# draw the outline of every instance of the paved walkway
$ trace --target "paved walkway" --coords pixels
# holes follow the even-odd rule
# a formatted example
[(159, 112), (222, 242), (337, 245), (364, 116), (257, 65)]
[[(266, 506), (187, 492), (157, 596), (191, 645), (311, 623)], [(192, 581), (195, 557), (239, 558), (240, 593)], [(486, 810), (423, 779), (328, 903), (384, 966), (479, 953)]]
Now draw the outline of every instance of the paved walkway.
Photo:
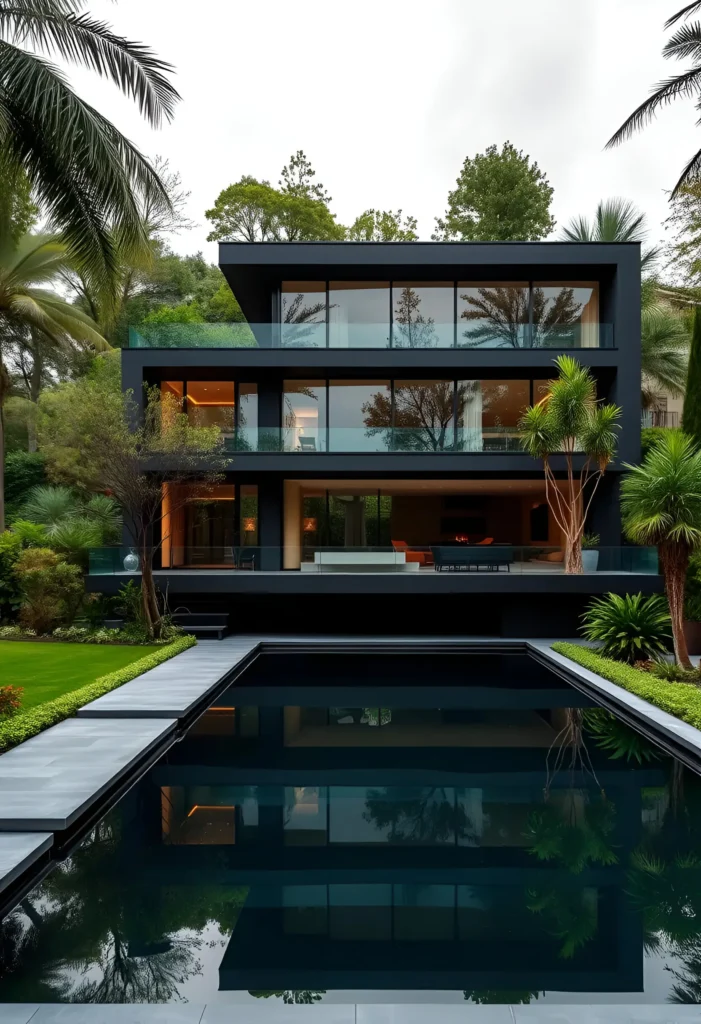
[(71, 718), (39, 734), (0, 756), (0, 832), (35, 832), (58, 831), (68, 828), (142, 757), (176, 728), (176, 721), (159, 719), (95, 721)]
[(233, 1024), (342, 1024), (431, 1024), (436, 1021), (446, 1024), (688, 1024), (701, 1022), (701, 1009), (697, 1006), (659, 1005), (578, 1005), (536, 1004), (528, 1006), (417, 1003), (411, 1004), (336, 1004), (324, 1002), (311, 1006), (283, 1004), (281, 1000), (271, 998), (254, 1005), (240, 1003), (143, 1005), (58, 1005), (0, 1004), (1, 1024), (142, 1024)]
[[(35, 833), (10, 833), (0, 834), (0, 893), (15, 881), (21, 874), (35, 863), (53, 844), (53, 833), (33, 832)], [(0, 1020), (4, 1021), (4, 1017), (0, 1016)]]

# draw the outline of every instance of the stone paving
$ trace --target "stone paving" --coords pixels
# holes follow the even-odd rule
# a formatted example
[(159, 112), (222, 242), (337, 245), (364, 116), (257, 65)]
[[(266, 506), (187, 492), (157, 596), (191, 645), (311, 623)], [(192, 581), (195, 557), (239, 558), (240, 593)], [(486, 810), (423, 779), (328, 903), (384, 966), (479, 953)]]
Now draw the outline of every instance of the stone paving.
[(259, 1005), (231, 1003), (146, 1005), (0, 1004), (1, 1024), (142, 1024), (233, 1024), (307, 1024), (311, 1021), (315, 1024), (430, 1024), (438, 1019), (441, 1024), (578, 1024), (688, 1024), (701, 1022), (701, 1008), (697, 1006), (655, 1005), (482, 1005), (417, 1003), (413, 1004), (344, 1004), (286, 1005), (278, 1001), (268, 1000)]
[(33, 864), (53, 845), (53, 833), (33, 832), (31, 833), (10, 833), (0, 834), (0, 893)]
[(0, 832), (41, 832), (65, 830), (139, 759), (175, 729), (176, 721), (157, 719), (95, 721), (73, 718), (52, 727), (0, 756)]

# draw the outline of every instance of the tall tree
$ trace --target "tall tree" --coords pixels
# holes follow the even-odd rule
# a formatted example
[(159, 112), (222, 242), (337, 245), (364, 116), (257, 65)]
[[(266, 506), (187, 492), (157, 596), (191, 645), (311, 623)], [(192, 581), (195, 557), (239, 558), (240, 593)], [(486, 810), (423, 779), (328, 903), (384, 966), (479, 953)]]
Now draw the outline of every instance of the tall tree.
[(240, 181), (229, 186), (219, 194), (213, 207), (205, 212), (205, 216), (213, 223), (213, 229), (208, 236), (208, 241), (242, 241), (246, 242), (267, 241), (333, 240), (343, 238), (345, 232), (323, 202), (305, 196), (277, 190), (266, 181), (258, 181), (250, 176), (243, 176)]
[(290, 157), (288, 164), (282, 169), (279, 187), (282, 192), (289, 195), (320, 201), (327, 206), (331, 203), (332, 199), (320, 182), (313, 182), (316, 173), (304, 152), (300, 149)]
[[(562, 355), (555, 360), (559, 376), (549, 384), (547, 393), (541, 401), (526, 410), (521, 422), (523, 448), (534, 457), (542, 460), (545, 474), (546, 498), (554, 519), (565, 537), (565, 573), (579, 573), (583, 572), (581, 550), (586, 520), (595, 492), (615, 452), (617, 423), (621, 410), (613, 404), (596, 404), (596, 382), (590, 370), (582, 366), (572, 357)], [(560, 488), (552, 466), (552, 458), (560, 453), (565, 456), (566, 480)], [(575, 469), (575, 457), (581, 457), (582, 463), (578, 473)]]
[(553, 190), (538, 165), (507, 141), (499, 152), (496, 145), (489, 146), (485, 152), (465, 160), (454, 190), (448, 194), (448, 207), (444, 218), (436, 220), (436, 231), (432, 236), (433, 240), (496, 241), (544, 239), (555, 227), (555, 221), (550, 212)]
[(0, 228), (0, 533), (4, 528), (4, 428), (3, 407), (9, 388), (9, 377), (3, 361), (3, 352), (23, 342), (31, 335), (40, 335), (48, 345), (61, 348), (77, 345), (102, 350), (109, 347), (92, 320), (80, 310), (46, 288), (58, 275), (68, 262), (67, 246), (54, 237), (45, 235), (27, 235), (15, 242), (11, 233)]
[(179, 96), (167, 77), (172, 68), (158, 58), (148, 47), (115, 34), (109, 25), (82, 12), (85, 0), (0, 0), (0, 147), (9, 168), (26, 171), (36, 201), (63, 234), (70, 254), (93, 280), (111, 290), (119, 266), (115, 230), (120, 242), (136, 249), (146, 243), (137, 197), (148, 197), (167, 206), (167, 196), (155, 169), (126, 137), (71, 89), (63, 73), (45, 58), (47, 54), (88, 69), (112, 81), (137, 104), (141, 113), (152, 126), (158, 127), (164, 118), (171, 120)]
[(625, 465), (630, 472), (621, 484), (621, 505), (624, 530), (632, 543), (657, 545), (671, 617), (675, 656), (678, 664), (687, 669), (691, 668), (683, 627), (683, 614), (685, 581), (691, 555), (701, 547), (701, 452), (690, 437), (680, 431), (663, 431), (640, 466)]
[[(650, 95), (623, 123), (607, 143), (607, 148), (615, 147), (649, 123), (660, 109), (680, 97), (697, 97), (697, 108), (701, 100), (701, 23), (696, 22), (679, 26), (662, 49), (663, 58), (681, 60), (692, 57), (693, 63), (690, 69), (679, 72), (657, 84)], [(701, 149), (689, 161), (683, 170), (672, 192), (673, 199), (682, 187), (694, 181), (701, 169)], [(682, 21), (687, 21), (692, 15), (701, 10), (701, 0), (697, 0), (683, 8), (668, 19), (663, 28), (667, 29)]]
[(670, 212), (664, 223), (665, 228), (672, 236), (665, 248), (665, 267), (667, 278), (675, 285), (693, 287), (701, 284), (701, 180), (695, 180), (686, 183), (678, 189), (674, 197), (670, 199)]
[[(584, 216), (574, 217), (562, 231), (562, 238), (567, 241), (586, 242), (605, 242), (609, 243), (644, 242), (647, 236), (644, 213), (638, 210), (632, 202), (621, 198), (599, 200), (593, 221)], [(660, 247), (654, 247), (641, 251), (641, 270), (649, 271), (660, 255)]]
[(697, 308), (694, 315), (691, 345), (690, 349), (685, 394), (682, 417), (683, 431), (694, 440), (701, 447), (701, 314)]
[(641, 315), (641, 333), (642, 407), (648, 408), (655, 404), (657, 394), (661, 391), (678, 398), (684, 395), (687, 376), (687, 365), (689, 346), (689, 332), (684, 318), (675, 310), (665, 303), (644, 304)]
[(374, 209), (368, 209), (358, 216), (349, 229), (348, 238), (353, 241), (418, 241), (416, 218), (409, 215), (403, 217), (402, 210), (392, 211), (382, 211)]

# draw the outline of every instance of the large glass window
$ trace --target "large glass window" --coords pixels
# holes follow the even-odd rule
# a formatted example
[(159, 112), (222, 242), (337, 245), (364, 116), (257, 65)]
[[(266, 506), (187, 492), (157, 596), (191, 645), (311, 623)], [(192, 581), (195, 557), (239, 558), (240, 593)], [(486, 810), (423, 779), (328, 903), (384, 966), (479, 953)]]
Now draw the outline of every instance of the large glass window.
[(329, 430), (331, 451), (371, 452), (388, 450), (391, 445), (391, 387), (389, 381), (361, 381), (339, 380), (329, 382)]
[(235, 386), (233, 381), (187, 381), (185, 405), (189, 421), (193, 426), (204, 427), (218, 426), (226, 440), (233, 439), (235, 428)]
[(326, 347), (326, 282), (291, 281), (282, 283), (281, 296), (281, 343), (283, 347)]
[(256, 485), (166, 483), (163, 488), (161, 530), (161, 558), (163, 568), (229, 568), (253, 570), (259, 568), (258, 529), (258, 489)]
[(559, 284), (535, 282), (533, 286), (533, 347), (576, 348), (599, 347), (598, 283), (588, 282), (563, 283)]
[(245, 451), (256, 451), (258, 447), (258, 402), (257, 383), (241, 383), (238, 390), (239, 394), (237, 425), (237, 449)]
[(392, 346), (399, 348), (443, 348), (452, 347), (454, 343), (454, 283), (420, 283), (394, 282), (392, 288)]
[(530, 289), (528, 283), (457, 283), (458, 346), (470, 348), (520, 348), (529, 346), (529, 307)]
[(519, 421), (530, 401), (531, 384), (529, 380), (470, 380), (457, 382), (458, 434), (458, 448), (462, 451), (520, 451)]
[(454, 382), (450, 380), (440, 381), (423, 380), (399, 381), (395, 382), (395, 398), (393, 448), (399, 451), (445, 451), (454, 449)]
[(282, 418), (283, 430), (283, 451), (317, 452), (326, 450), (326, 381), (289, 380), (284, 382)]
[(335, 348), (385, 348), (389, 346), (390, 287), (388, 282), (346, 282), (332, 281), (329, 285), (329, 345)]

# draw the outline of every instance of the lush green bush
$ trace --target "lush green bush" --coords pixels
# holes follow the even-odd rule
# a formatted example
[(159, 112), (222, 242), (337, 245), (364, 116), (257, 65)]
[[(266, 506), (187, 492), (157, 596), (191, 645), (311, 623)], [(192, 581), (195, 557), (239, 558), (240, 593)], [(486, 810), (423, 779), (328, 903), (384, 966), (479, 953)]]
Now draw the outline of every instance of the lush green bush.
[(19, 522), (14, 525), (12, 530), (0, 532), (0, 616), (9, 613), (13, 613), (19, 608), (21, 601), (21, 590), (15, 570), (16, 564), (22, 552), (26, 548), (34, 546), (41, 546), (45, 541), (45, 534), (43, 528), (32, 523)]
[(553, 650), (591, 671), (697, 728), (701, 729), (701, 690), (698, 686), (687, 683), (671, 683), (658, 679), (649, 673), (631, 666), (605, 658), (590, 648), (567, 642), (557, 642), (552, 645)]
[(14, 574), (18, 580), (21, 593), (20, 620), (23, 626), (41, 634), (49, 632), (63, 622), (70, 624), (74, 617), (82, 600), (84, 589), (83, 576), (78, 566), (68, 564), (58, 554), (47, 548), (26, 548), (19, 556), (14, 566)]
[(44, 458), (39, 452), (32, 453), (22, 450), (7, 451), (5, 459), (5, 482), (6, 520), (10, 523), (19, 512), (28, 491), (45, 482)]
[(600, 643), (602, 655), (632, 664), (639, 660), (646, 660), (658, 656), (668, 649), (668, 643), (671, 638), (671, 622), (665, 598), (658, 594), (645, 597), (640, 593), (621, 595), (611, 593), (592, 601), (582, 616), (582, 633), (586, 639)]
[(659, 427), (646, 427), (641, 429), (641, 438), (642, 456), (645, 457), (651, 449), (664, 435), (669, 428)]
[(59, 698), (14, 716), (5, 722), (0, 723), (0, 751), (4, 751), (36, 735), (45, 729), (73, 715), (77, 709), (144, 673), (195, 645), (195, 638), (187, 635), (114, 672), (96, 679), (93, 683), (70, 692)]

